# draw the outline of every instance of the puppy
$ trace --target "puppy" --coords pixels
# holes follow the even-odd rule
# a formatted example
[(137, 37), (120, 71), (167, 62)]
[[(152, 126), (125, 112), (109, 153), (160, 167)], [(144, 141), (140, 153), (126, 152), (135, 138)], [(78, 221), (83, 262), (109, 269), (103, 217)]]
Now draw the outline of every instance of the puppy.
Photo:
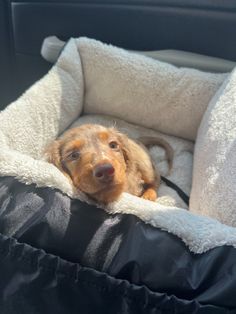
[(48, 161), (60, 169), (72, 182), (77, 189), (85, 193), (94, 200), (105, 204), (116, 200), (122, 192), (127, 192), (145, 199), (153, 201), (157, 198), (157, 190), (160, 184), (160, 174), (154, 167), (148, 152), (143, 144), (147, 146), (157, 144), (165, 148), (170, 167), (171, 167), (173, 158), (173, 151), (170, 145), (164, 139), (148, 137), (140, 138), (140, 143), (134, 141), (114, 128), (106, 128), (100, 125), (92, 124), (87, 124), (76, 128), (70, 129), (48, 147), (46, 154)]

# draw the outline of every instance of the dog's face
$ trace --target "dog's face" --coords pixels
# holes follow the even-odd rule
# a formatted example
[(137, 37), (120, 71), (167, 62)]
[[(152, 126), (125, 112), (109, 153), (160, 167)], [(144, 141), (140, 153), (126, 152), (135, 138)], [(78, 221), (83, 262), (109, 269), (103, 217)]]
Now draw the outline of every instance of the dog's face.
[(49, 148), (47, 152), (49, 161), (58, 167), (63, 172), (70, 177), (75, 187), (87, 194), (91, 197), (98, 201), (106, 203), (113, 201), (119, 197), (123, 190), (126, 182), (127, 155), (125, 142), (126, 138), (113, 128), (106, 128), (99, 125), (91, 125), (87, 124), (77, 128), (72, 129), (66, 132), (60, 139), (55, 141)]

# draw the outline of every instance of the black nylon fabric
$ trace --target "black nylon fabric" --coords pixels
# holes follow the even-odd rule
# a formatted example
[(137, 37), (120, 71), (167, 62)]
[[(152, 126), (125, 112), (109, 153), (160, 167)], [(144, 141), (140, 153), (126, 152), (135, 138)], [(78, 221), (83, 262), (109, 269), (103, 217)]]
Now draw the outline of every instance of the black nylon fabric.
[(0, 306), (1, 314), (49, 313), (66, 314), (70, 313), (97, 314), (115, 313), (134, 314), (144, 313), (157, 314), (164, 313), (168, 314), (175, 313), (196, 313), (215, 314), (228, 313), (232, 312), (221, 308), (210, 305), (201, 305), (194, 301), (179, 300), (174, 296), (168, 296), (163, 293), (154, 293), (145, 287), (131, 284), (124, 280), (119, 280), (111, 277), (103, 273), (68, 262), (39, 250), (37, 250), (27, 245), (17, 243), (15, 239), (10, 239), (0, 235), (0, 271), (1, 275), (0, 286)]
[[(223, 246), (200, 255), (193, 255), (179, 238), (148, 225), (131, 215), (110, 215), (99, 209), (76, 200), (72, 200), (58, 191), (47, 188), (37, 188), (33, 185), (25, 185), (10, 177), (0, 178), (0, 232), (6, 236), (16, 238), (19, 242), (30, 244), (33, 248), (2, 237), (0, 239), (0, 302), (1, 313), (22, 313), (15, 310), (20, 303), (25, 314), (28, 305), (33, 307), (28, 313), (40, 313), (44, 311), (59, 313), (74, 313), (74, 308), (81, 313), (236, 313), (236, 248)], [(58, 272), (58, 266), (68, 269), (74, 275), (64, 280)], [(80, 274), (93, 282), (84, 288), (80, 278)], [(50, 256), (35, 248), (42, 249), (58, 257)], [(97, 288), (105, 280), (105, 288)], [(51, 276), (44, 270), (50, 268)], [(49, 291), (42, 297), (41, 291)], [(117, 291), (122, 294), (117, 299)], [(114, 298), (111, 303), (106, 298)]]

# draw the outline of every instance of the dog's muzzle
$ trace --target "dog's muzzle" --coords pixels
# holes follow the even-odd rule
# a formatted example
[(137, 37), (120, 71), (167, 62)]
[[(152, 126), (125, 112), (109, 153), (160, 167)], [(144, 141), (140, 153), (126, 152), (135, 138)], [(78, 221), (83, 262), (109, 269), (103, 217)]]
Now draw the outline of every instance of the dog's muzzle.
[(99, 182), (104, 183), (108, 183), (113, 180), (114, 174), (115, 174), (115, 170), (112, 164), (110, 163), (104, 163), (102, 164), (96, 165), (93, 170), (93, 175)]

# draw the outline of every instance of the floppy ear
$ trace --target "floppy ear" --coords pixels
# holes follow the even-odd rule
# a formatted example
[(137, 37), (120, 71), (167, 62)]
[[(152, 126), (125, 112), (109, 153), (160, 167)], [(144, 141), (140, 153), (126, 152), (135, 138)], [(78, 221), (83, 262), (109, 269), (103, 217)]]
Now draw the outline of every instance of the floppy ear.
[(48, 145), (45, 151), (45, 155), (46, 159), (48, 162), (53, 164), (59, 168), (60, 168), (61, 160), (60, 148), (60, 144), (61, 144), (59, 140), (55, 140), (55, 141)]
[(132, 152), (133, 148), (133, 142), (124, 134), (119, 132), (116, 128), (112, 127), (108, 130), (118, 139), (120, 146), (121, 150), (123, 154), (124, 158), (127, 168), (130, 168), (132, 165), (133, 156)]
[(129, 139), (126, 135), (119, 133), (118, 132), (118, 137), (120, 144), (123, 155), (127, 166), (129, 166), (132, 160), (131, 145), (131, 143)]
[(50, 144), (46, 149), (45, 154), (46, 160), (50, 163), (54, 164), (61, 172), (67, 176), (68, 176), (68, 174), (63, 165), (63, 163), (60, 149), (61, 147), (61, 142), (60, 140), (56, 140)]

